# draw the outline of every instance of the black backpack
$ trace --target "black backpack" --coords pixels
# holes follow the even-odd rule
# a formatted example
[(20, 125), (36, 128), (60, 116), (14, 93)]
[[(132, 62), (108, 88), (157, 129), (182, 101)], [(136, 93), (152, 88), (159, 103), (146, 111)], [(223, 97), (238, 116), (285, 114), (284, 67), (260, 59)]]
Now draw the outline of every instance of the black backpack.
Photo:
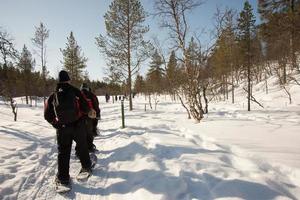
[(79, 100), (75, 93), (75, 91), (69, 88), (65, 91), (66, 90), (60, 89), (54, 93), (53, 98), (53, 104), (54, 112), (59, 124), (69, 124), (76, 121), (80, 118), (80, 113)]

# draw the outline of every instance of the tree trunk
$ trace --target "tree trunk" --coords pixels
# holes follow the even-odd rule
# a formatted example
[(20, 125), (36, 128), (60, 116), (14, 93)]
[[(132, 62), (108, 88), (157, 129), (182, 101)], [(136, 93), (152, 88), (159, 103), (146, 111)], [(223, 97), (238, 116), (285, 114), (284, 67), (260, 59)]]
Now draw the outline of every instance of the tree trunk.
[(281, 58), (283, 59), (280, 59), (278, 63), (280, 68), (279, 75), (280, 81), (281, 79), (281, 84), (286, 84), (287, 80), (286, 67), (286, 58)]
[(283, 66), (283, 84), (286, 84), (287, 83), (287, 79), (286, 76), (287, 78), (286, 68), (286, 64), (284, 61)]
[(186, 109), (188, 115), (188, 119), (191, 119), (191, 117), (190, 113), (188, 109), (185, 105), (180, 95), (177, 94), (178, 97), (180, 101), (182, 106)]
[(295, 46), (295, 41), (296, 41), (295, 37), (296, 33), (295, 30), (296, 26), (295, 21), (295, 13), (296, 15), (295, 8), (295, 0), (290, 0), (290, 6), (292, 13), (291, 18), (292, 16), (292, 23), (290, 27), (291, 27), (290, 33), (291, 35), (290, 41), (292, 61), (292, 65), (293, 69), (295, 69), (299, 71), (300, 70), (297, 64), (297, 58)]
[(34, 106), (33, 105), (32, 100), (32, 96), (28, 97), (30, 98), (30, 107)]
[(152, 109), (151, 96), (151, 94), (149, 94), (148, 98), (149, 96), (149, 105), (152, 111)]
[(251, 85), (250, 70), (250, 66), (248, 62), (247, 70), (247, 74), (248, 82), (247, 80), (248, 84), (248, 111), (252, 110), (251, 109), (250, 105), (251, 101), (250, 103), (251, 93)]
[(131, 80), (132, 76), (131, 78), (131, 72), (129, 72), (129, 79), (128, 77), (129, 81), (128, 79), (129, 94), (129, 110), (132, 111), (133, 110), (132, 97), (132, 87), (131, 89), (132, 85)]
[(17, 121), (17, 105), (14, 101), (13, 98), (10, 98), (10, 105), (12, 109), (12, 111), (14, 115), (14, 121)]
[(228, 92), (229, 94), (228, 89), (228, 78), (226, 74), (225, 76), (225, 84), (226, 96), (226, 100), (228, 100), (228, 95), (229, 97)]
[(252, 97), (251, 90), (251, 73), (250, 69), (251, 61), (250, 62), (251, 56), (250, 58), (251, 52), (251, 40), (250, 35), (251, 35), (249, 31), (248, 35), (247, 48), (247, 74), (248, 90), (248, 111), (251, 111), (251, 95)]
[(43, 89), (44, 89), (42, 93), (44, 97), (44, 105), (46, 101), (46, 90), (47, 92), (46, 86), (47, 88), (46, 83), (46, 67), (43, 65), (45, 65), (44, 62), (44, 40), (42, 40), (41, 45), (41, 61), (42, 71), (43, 87), (44, 85)]
[(206, 89), (208, 88), (204, 87), (203, 88), (203, 96), (205, 103), (205, 107), (204, 114), (208, 114), (208, 100), (206, 94)]
[(282, 86), (284, 90), (288, 96), (289, 100), (289, 104), (292, 104), (292, 98), (291, 94), (288, 89), (287, 89), (285, 85)]
[(132, 79), (131, 68), (131, 51), (130, 28), (130, 17), (129, 19), (130, 13), (130, 5), (128, 0), (127, 11), (128, 11), (127, 20), (127, 39), (128, 45), (127, 50), (128, 54), (127, 58), (128, 66), (128, 78), (129, 100), (129, 110), (131, 111), (133, 110), (132, 99), (132, 91), (131, 87), (132, 87), (131, 83)]
[(226, 89), (225, 84), (224, 74), (222, 77), (222, 89), (223, 97), (223, 101), (226, 101), (226, 90), (225, 87)]
[(44, 100), (44, 108), (45, 106), (47, 101), (48, 91), (49, 86), (48, 85), (47, 80), (45, 83), (45, 88), (43, 100)]

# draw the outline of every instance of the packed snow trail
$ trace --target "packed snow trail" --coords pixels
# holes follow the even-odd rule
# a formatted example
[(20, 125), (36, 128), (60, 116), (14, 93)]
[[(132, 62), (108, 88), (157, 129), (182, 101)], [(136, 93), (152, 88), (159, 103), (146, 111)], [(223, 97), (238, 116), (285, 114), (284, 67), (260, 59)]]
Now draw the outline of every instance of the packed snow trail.
[(1, 164), (0, 193), (0, 199), (108, 199), (112, 200), (129, 199), (149, 199), (178, 200), (199, 199), (203, 200), (218, 199), (251, 199), (255, 200), (280, 199), (298, 199), (300, 195), (300, 187), (297, 170), (288, 172), (245, 153), (240, 149), (228, 144), (219, 143), (205, 136), (195, 128), (193, 122), (185, 120), (185, 115), (179, 104), (161, 103), (157, 111), (144, 111), (144, 103), (141, 99), (135, 101), (135, 110), (131, 112), (126, 112), (126, 128), (121, 130), (120, 111), (120, 103), (102, 103), (102, 119), (99, 125), (101, 135), (95, 138), (95, 143), (100, 152), (97, 152), (98, 162), (92, 176), (84, 183), (78, 182), (75, 178), (80, 169), (80, 164), (72, 151), (70, 174), (72, 178), (72, 191), (63, 195), (54, 193), (53, 182), (56, 171), (56, 156), (55, 131), (43, 119), (42, 107), (36, 108), (23, 108), (20, 112), (19, 123), (12, 122), (7, 109), (2, 105), (0, 114), (1, 120), (0, 133), (1, 141), (0, 166)]

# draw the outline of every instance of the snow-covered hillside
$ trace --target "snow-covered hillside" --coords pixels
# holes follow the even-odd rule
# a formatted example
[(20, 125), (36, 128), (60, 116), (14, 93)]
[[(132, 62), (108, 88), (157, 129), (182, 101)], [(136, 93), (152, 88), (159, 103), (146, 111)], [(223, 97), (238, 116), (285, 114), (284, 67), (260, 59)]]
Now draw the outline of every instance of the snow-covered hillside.
[(178, 200), (199, 199), (203, 200), (216, 199), (251, 199), (255, 200), (280, 199), (300, 199), (300, 103), (300, 87), (295, 86), (291, 88), (294, 104), (288, 105), (286, 95), (274, 86), (270, 88), (270, 95), (264, 95), (263, 86), (258, 84), (254, 89), (256, 99), (264, 103), (265, 109), (254, 106), (252, 112), (247, 112), (245, 95), (242, 90), (237, 90), (237, 102), (234, 106), (229, 102), (217, 102), (210, 104), (210, 112), (200, 124), (196, 124), (191, 120), (186, 119), (186, 114), (179, 102), (173, 102), (162, 96), (156, 111), (144, 110), (145, 101), (144, 97), (134, 98), (134, 105), (135, 110), (131, 112), (126, 111), (126, 128), (121, 130), (120, 103), (104, 103), (104, 98), (99, 96), (102, 112), (102, 119), (99, 125), (101, 135), (95, 138), (98, 160), (93, 176), (85, 183), (80, 183), (74, 178), (81, 168), (79, 162), (72, 153), (70, 174), (73, 179), (73, 190), (65, 195), (56, 194), (53, 189), (53, 181), (56, 171), (56, 153), (55, 133), (54, 129), (44, 121), (42, 105), (31, 108), (22, 105), (19, 109), (18, 122), (13, 122), (13, 117), (9, 108), (1, 102), (0, 111), (0, 199), (117, 199), (144, 200), (151, 199)]

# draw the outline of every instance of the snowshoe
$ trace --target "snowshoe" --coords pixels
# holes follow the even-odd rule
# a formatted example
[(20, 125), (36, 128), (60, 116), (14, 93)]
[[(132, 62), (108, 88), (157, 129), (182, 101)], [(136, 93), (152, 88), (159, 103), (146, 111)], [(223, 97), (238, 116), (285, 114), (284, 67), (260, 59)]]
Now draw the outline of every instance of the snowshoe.
[(92, 170), (95, 166), (97, 162), (97, 156), (95, 154), (91, 153), (90, 152), (91, 167), (90, 169), (82, 168), (76, 178), (77, 178), (78, 181), (85, 181), (91, 176), (92, 172)]
[(92, 169), (90, 169), (82, 168), (76, 178), (78, 181), (85, 181), (90, 177), (92, 173)]
[(58, 179), (56, 176), (55, 181), (55, 191), (58, 193), (62, 193), (69, 192), (71, 189), (71, 184), (70, 182), (64, 183), (59, 180)]
[(91, 164), (91, 168), (94, 168), (97, 162), (97, 156), (93, 153), (88, 154), (90, 155)]

